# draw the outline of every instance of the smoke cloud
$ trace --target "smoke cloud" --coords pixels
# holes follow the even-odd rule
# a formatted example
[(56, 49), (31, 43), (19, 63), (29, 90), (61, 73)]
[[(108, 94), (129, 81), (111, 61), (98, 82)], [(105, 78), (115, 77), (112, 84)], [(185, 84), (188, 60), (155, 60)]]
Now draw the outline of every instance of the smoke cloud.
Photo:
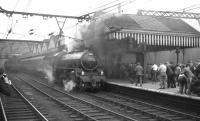
[(53, 70), (52, 66), (48, 65), (44, 67), (43, 71), (45, 74), (47, 78), (49, 83), (53, 83), (54, 81)]
[(64, 86), (64, 90), (68, 92), (72, 91), (76, 85), (73, 80), (68, 80), (70, 81), (64, 80), (63, 82)]
[(99, 56), (100, 60), (100, 61), (104, 66), (104, 67), (107, 71), (107, 73), (112, 73), (118, 68), (120, 63), (121, 63), (122, 56), (126, 51), (127, 46), (125, 40), (108, 40), (108, 38), (107, 38), (110, 31), (109, 27), (118, 27), (121, 25), (117, 25), (119, 19), (124, 18), (120, 16), (117, 17), (113, 16), (105, 19), (96, 21), (92, 21), (89, 25), (85, 25), (80, 28), (80, 33), (81, 31), (82, 38), (85, 42), (86, 47), (90, 48), (91, 49)]
[[(36, 70), (40, 71), (38, 72), (43, 72), (44, 75), (45, 73), (45, 78), (47, 79), (49, 84), (53, 84), (54, 82), (54, 78), (55, 80), (53, 72), (53, 68), (47, 61), (43, 60), (39, 60), (35, 62), (33, 63), (35, 64), (31, 64), (36, 67)], [(34, 70), (34, 67), (31, 68)]]

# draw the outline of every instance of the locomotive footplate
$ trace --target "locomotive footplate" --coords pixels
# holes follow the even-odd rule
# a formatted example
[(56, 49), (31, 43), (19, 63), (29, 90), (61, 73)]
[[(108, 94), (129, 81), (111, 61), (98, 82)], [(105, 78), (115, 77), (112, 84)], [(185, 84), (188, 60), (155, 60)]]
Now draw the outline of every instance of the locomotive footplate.
[(95, 75), (83, 75), (85, 76), (80, 76), (81, 80), (82, 78), (83, 84), (84, 82), (87, 86), (88, 83), (89, 88), (91, 85), (91, 88), (100, 88), (101, 86), (101, 82), (104, 81), (105, 81), (105, 76)]

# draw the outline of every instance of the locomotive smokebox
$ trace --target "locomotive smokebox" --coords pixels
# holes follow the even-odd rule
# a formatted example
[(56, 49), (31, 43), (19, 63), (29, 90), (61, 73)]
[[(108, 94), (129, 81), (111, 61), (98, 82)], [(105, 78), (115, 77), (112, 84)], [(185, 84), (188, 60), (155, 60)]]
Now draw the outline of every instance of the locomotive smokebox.
[[(48, 59), (51, 60), (51, 61), (54, 72), (54, 76), (56, 79), (56, 83), (64, 85), (63, 84), (63, 80), (73, 80), (79, 88), (100, 88), (101, 82), (105, 79), (101, 65), (99, 60), (96, 55), (94, 55), (91, 51), (85, 50), (84, 51), (76, 52), (64, 52), (62, 51), (58, 53), (54, 54), (54, 59)], [(73, 74), (70, 72), (74, 72)]]

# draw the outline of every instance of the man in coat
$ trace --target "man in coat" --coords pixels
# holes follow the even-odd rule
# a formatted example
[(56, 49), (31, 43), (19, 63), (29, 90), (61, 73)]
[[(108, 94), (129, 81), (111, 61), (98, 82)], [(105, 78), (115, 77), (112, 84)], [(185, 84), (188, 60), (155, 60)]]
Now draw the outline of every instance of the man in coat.
[(4, 69), (2, 68), (0, 68), (0, 92), (5, 95), (8, 96), (12, 95), (11, 94), (11, 89), (10, 88), (11, 82), (8, 78), (6, 74), (4, 73)]
[(136, 68), (135, 66), (136, 79), (136, 87), (139, 82), (141, 87), (142, 85), (142, 78), (143, 72), (143, 68), (139, 62), (138, 61)]

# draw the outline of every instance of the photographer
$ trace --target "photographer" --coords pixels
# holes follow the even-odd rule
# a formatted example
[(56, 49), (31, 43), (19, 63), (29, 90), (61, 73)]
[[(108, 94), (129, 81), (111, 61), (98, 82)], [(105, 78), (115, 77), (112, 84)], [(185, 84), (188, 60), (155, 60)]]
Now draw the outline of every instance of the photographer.
[(2, 68), (0, 68), (0, 92), (5, 95), (8, 96), (12, 95), (11, 94), (11, 90), (10, 87), (11, 89), (10, 85), (11, 87), (11, 82), (8, 78), (6, 74), (4, 73), (4, 69)]

